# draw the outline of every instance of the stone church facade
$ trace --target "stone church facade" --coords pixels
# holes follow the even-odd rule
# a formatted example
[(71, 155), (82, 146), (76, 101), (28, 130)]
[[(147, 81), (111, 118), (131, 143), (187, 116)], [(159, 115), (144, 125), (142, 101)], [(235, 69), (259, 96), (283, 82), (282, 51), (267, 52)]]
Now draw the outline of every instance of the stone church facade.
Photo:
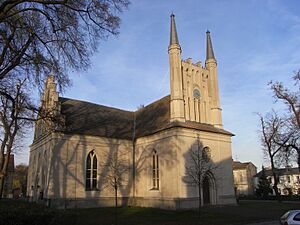
[(222, 124), (217, 71), (217, 63), (214, 55), (210, 33), (207, 31), (207, 48), (205, 66), (199, 62), (194, 64), (190, 58), (186, 60), (181, 60), (181, 47), (178, 40), (174, 15), (171, 15), (171, 25), (170, 44), (168, 49), (170, 66), (170, 94), (134, 112), (109, 107), (78, 100), (60, 97), (53, 77), (49, 76), (46, 82), (41, 105), (46, 109), (53, 109), (53, 113), (60, 122), (38, 120), (35, 126), (35, 133), (33, 142), (30, 148), (30, 152), (27, 193), (33, 201), (43, 201), (52, 206), (61, 207), (80, 207), (111, 206), (115, 204), (115, 193), (111, 183), (112, 171), (123, 168), (119, 178), (117, 198), (119, 205), (135, 205), (145, 207), (153, 207), (177, 209), (186, 208), (193, 208), (198, 206), (198, 190), (197, 186), (186, 181), (187, 175), (187, 166), (190, 162), (189, 157), (190, 151), (196, 148), (209, 149), (210, 153), (210, 160), (216, 165), (214, 170), (207, 174), (201, 190), (202, 204), (235, 204), (232, 165), (231, 140), (232, 134), (224, 129)]

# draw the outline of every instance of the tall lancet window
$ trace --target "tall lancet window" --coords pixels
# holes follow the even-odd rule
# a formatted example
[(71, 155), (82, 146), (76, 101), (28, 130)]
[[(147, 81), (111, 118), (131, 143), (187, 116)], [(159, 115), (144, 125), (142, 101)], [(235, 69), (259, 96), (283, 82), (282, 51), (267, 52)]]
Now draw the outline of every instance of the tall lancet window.
[(156, 150), (153, 150), (152, 157), (152, 190), (158, 190), (159, 188), (159, 158)]
[(86, 190), (93, 190), (97, 189), (97, 157), (93, 149), (88, 155), (87, 157), (86, 164)]

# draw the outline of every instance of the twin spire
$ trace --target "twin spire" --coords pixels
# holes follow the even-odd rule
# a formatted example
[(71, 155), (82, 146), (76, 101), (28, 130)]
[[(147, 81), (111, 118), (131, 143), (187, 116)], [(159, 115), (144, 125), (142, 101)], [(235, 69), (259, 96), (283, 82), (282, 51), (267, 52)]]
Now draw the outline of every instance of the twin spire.
[(170, 36), (170, 45), (174, 44), (178, 44), (179, 46), (179, 41), (178, 39), (176, 27), (175, 20), (175, 15), (172, 13), (170, 17), (171, 17), (171, 21)]
[[(180, 46), (179, 43), (176, 27), (175, 19), (175, 15), (172, 13), (170, 17), (171, 17), (170, 37), (170, 46), (174, 44), (176, 44)], [(206, 45), (206, 60), (212, 59), (216, 60), (214, 54), (211, 38), (210, 33), (208, 30), (206, 33), (207, 44)]]
[(211, 32), (207, 30), (206, 35), (207, 42), (206, 49), (206, 60), (212, 59), (216, 60), (214, 54), (212, 43), (210, 33)]

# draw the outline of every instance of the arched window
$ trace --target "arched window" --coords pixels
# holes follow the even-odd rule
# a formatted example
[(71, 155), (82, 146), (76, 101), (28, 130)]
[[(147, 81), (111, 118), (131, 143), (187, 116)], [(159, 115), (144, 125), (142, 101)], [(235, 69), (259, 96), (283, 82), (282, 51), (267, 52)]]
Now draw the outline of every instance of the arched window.
[(32, 167), (32, 171), (30, 172), (32, 172), (31, 177), (32, 175), (31, 179), (32, 177), (32, 182), (34, 185), (35, 181), (35, 177), (36, 179), (35, 175), (36, 165), (37, 164), (36, 159), (36, 155), (34, 155), (33, 158), (33, 162), (31, 162)]
[(202, 151), (202, 158), (207, 162), (209, 162), (211, 159), (211, 152), (209, 147), (204, 147)]
[(88, 154), (86, 162), (86, 190), (93, 190), (97, 189), (97, 158), (95, 153), (94, 150)]
[(153, 181), (152, 186), (152, 190), (158, 190), (159, 188), (159, 160), (158, 155), (156, 151), (157, 150), (154, 150), (152, 156), (152, 183)]
[(42, 183), (43, 187), (45, 187), (47, 182), (48, 166), (48, 161), (47, 150), (44, 151), (44, 152), (42, 170)]

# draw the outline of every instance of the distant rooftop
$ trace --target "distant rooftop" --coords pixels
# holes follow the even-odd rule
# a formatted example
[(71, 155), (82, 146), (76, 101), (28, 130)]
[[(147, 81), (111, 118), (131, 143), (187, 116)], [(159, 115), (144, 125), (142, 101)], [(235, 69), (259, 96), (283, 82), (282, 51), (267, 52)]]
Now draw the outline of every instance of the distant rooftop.
[[(278, 176), (287, 175), (293, 175), (297, 174), (300, 175), (298, 167), (294, 167), (296, 168), (285, 168), (275, 169), (276, 174), (280, 175)], [(265, 168), (265, 174), (268, 178), (268, 176), (273, 176), (272, 170), (268, 168)], [(254, 177), (261, 177), (262, 173), (262, 171), (261, 171), (257, 173)]]
[(251, 165), (255, 166), (253, 163), (249, 162), (243, 162), (243, 163), (239, 161), (233, 161), (233, 170), (235, 170), (246, 169), (248, 166), (249, 165), (253, 164)]

